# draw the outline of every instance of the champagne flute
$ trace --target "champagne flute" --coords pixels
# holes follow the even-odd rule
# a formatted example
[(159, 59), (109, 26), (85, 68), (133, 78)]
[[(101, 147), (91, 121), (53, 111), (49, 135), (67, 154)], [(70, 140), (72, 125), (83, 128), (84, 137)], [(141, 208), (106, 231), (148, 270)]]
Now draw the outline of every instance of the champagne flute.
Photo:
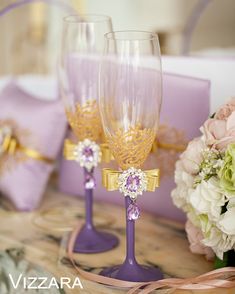
[[(156, 34), (150, 32), (132, 31), (120, 31), (105, 34), (105, 46), (100, 71), (100, 88), (99, 103), (103, 126), (108, 142), (111, 151), (120, 168), (119, 172), (106, 169), (103, 170), (103, 183), (106, 188), (111, 191), (117, 189), (125, 196), (126, 216), (126, 258), (123, 264), (104, 269), (101, 273), (101, 275), (128, 281), (151, 281), (163, 278), (161, 271), (157, 268), (149, 267), (138, 264), (135, 257), (135, 221), (140, 217), (140, 210), (137, 204), (137, 198), (146, 190), (150, 191), (150, 183), (156, 174), (151, 176), (155, 171), (142, 171), (141, 168), (151, 149), (156, 135), (159, 119), (162, 95), (162, 80), (160, 50), (158, 38)], [(114, 180), (115, 174), (118, 175)], [(157, 186), (155, 182), (154, 189)]]
[(102, 134), (102, 127), (97, 100), (98, 96), (99, 72), (99, 65), (104, 43), (104, 34), (108, 32), (112, 31), (112, 23), (110, 17), (101, 15), (72, 15), (64, 18), (63, 33), (59, 66), (60, 90), (62, 98), (64, 102), (67, 118), (76, 140), (75, 144), (68, 141), (65, 142), (65, 154), (67, 159), (73, 160), (77, 161), (84, 170), (84, 179), (86, 214), (86, 222), (77, 237), (74, 248), (74, 252), (85, 253), (94, 253), (106, 251), (115, 247), (118, 243), (117, 237), (109, 233), (99, 231), (94, 227), (92, 214), (93, 194), (93, 190), (95, 187), (95, 180), (93, 174), (94, 169), (101, 159), (101, 153), (99, 144)]

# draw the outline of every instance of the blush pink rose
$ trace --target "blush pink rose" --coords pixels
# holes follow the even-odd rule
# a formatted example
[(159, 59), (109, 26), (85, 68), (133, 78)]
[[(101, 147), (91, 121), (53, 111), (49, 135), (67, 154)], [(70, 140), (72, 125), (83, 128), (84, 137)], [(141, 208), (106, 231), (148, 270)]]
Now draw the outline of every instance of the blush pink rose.
[(206, 145), (211, 146), (212, 146), (225, 137), (226, 131), (226, 121), (224, 120), (219, 120), (212, 118), (214, 119), (208, 119), (204, 124), (201, 129), (201, 130), (205, 137), (206, 141)]
[(231, 100), (220, 108), (215, 115), (215, 118), (219, 120), (226, 120), (232, 113), (233, 112), (235, 111), (235, 97), (232, 97)]
[(204, 237), (200, 229), (195, 227), (188, 219), (185, 226), (185, 227), (187, 235), (190, 245), (190, 250), (192, 253), (205, 255), (206, 259), (209, 260), (213, 260), (215, 255), (213, 251), (210, 247), (208, 247), (201, 243)]
[(207, 148), (204, 142), (201, 137), (198, 138), (196, 138), (189, 143), (186, 150), (183, 152), (180, 158), (184, 169), (185, 169), (186, 172), (192, 175), (196, 175), (199, 171), (200, 163), (201, 163), (203, 159), (202, 154), (203, 149)]
[(230, 115), (226, 120), (210, 119), (206, 121), (201, 129), (201, 130), (205, 137), (206, 143), (209, 146), (217, 149), (221, 151), (223, 151), (227, 148), (228, 144), (233, 143), (235, 142), (235, 111), (230, 114)]
[(230, 101), (220, 108), (215, 115), (215, 117), (206, 121), (202, 127), (201, 130), (205, 137), (206, 145), (211, 146), (209, 147), (215, 148), (221, 151), (223, 151), (227, 148), (228, 144), (235, 142), (235, 96)]
[(217, 148), (221, 150), (223, 150), (230, 144), (235, 142), (235, 111), (231, 113), (231, 115), (227, 118), (226, 125), (226, 132), (224, 138), (221, 139), (217, 144)]

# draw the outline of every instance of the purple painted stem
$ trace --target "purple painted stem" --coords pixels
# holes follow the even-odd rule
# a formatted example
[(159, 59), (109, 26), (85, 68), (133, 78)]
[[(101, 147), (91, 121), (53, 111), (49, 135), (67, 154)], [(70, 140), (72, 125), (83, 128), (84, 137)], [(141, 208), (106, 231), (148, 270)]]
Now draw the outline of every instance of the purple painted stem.
[(132, 202), (129, 196), (127, 197), (125, 197), (126, 215), (126, 258), (124, 263), (127, 263), (131, 265), (137, 264), (137, 262), (135, 256), (135, 221), (133, 220), (129, 220), (128, 217), (128, 213), (127, 211), (128, 207), (131, 203)]
[[(86, 221), (85, 225), (87, 228), (88, 229), (93, 229), (93, 189), (86, 189), (85, 187), (85, 198), (86, 216)], [(85, 180), (88, 174), (88, 171), (84, 168), (84, 176)], [(93, 175), (93, 171), (89, 173)]]
[(124, 263), (120, 265), (113, 266), (113, 267), (106, 268), (99, 274), (101, 275), (122, 280), (137, 282), (142, 282), (153, 281), (158, 280), (163, 278), (163, 275), (160, 269), (143, 265), (138, 264), (135, 257), (135, 220), (128, 220), (128, 214), (127, 210), (129, 205), (131, 204), (131, 200), (129, 196), (125, 197), (126, 213), (126, 257)]
[[(86, 217), (85, 215), (86, 220), (85, 224), (82, 228), (77, 237), (74, 246), (74, 252), (81, 253), (97, 253), (106, 251), (111, 249), (117, 246), (119, 242), (117, 237), (107, 232), (100, 231), (95, 228), (93, 224), (93, 189), (85, 189), (85, 197)], [(93, 169), (90, 173), (84, 168), (84, 175), (85, 181), (88, 176), (93, 176)]]

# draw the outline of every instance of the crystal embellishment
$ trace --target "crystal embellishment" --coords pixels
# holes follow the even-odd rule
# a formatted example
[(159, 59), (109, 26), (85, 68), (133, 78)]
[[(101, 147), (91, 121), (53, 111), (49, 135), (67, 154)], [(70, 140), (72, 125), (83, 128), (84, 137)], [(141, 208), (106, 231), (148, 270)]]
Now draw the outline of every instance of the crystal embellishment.
[(147, 179), (146, 174), (141, 170), (132, 167), (120, 174), (118, 180), (119, 191), (125, 195), (123, 196), (129, 196), (133, 199), (136, 199), (138, 195), (142, 195), (143, 191), (147, 191)]
[(85, 167), (88, 171), (90, 171), (95, 167), (96, 167), (101, 160), (101, 151), (99, 145), (94, 142), (89, 140), (90, 139), (85, 139), (85, 140), (78, 143), (74, 151), (74, 155), (76, 159), (77, 162), (79, 162), (81, 167)]
[(3, 147), (4, 147), (3, 145), (6, 138), (6, 137), (10, 137), (12, 135), (12, 131), (10, 127), (8, 126), (1, 126), (0, 129), (0, 154), (1, 156), (4, 152), (5, 151)]
[(140, 216), (140, 210), (136, 203), (134, 202), (128, 206), (127, 210), (127, 214), (128, 220), (137, 220)]
[(92, 172), (87, 174), (86, 174), (85, 178), (85, 182), (84, 183), (85, 189), (89, 189), (90, 190), (94, 189), (96, 185), (94, 176), (93, 176)]

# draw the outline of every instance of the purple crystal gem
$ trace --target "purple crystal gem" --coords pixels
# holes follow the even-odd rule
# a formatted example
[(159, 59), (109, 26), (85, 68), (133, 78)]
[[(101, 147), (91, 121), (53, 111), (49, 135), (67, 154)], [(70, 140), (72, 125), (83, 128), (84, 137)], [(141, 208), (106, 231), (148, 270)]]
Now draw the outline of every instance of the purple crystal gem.
[(127, 212), (128, 220), (137, 220), (140, 216), (140, 210), (136, 203), (133, 203), (129, 205), (127, 209)]
[(86, 176), (84, 186), (85, 184), (85, 189), (94, 189), (96, 185), (94, 177), (90, 174), (87, 174)]
[(128, 176), (128, 177), (126, 181), (126, 188), (131, 192), (136, 192), (138, 189), (140, 184), (140, 180), (139, 176), (135, 175), (132, 175)]
[(87, 146), (87, 147), (84, 148), (82, 152), (82, 156), (85, 161), (88, 162), (92, 162), (93, 160), (94, 153), (92, 149), (91, 148)]

